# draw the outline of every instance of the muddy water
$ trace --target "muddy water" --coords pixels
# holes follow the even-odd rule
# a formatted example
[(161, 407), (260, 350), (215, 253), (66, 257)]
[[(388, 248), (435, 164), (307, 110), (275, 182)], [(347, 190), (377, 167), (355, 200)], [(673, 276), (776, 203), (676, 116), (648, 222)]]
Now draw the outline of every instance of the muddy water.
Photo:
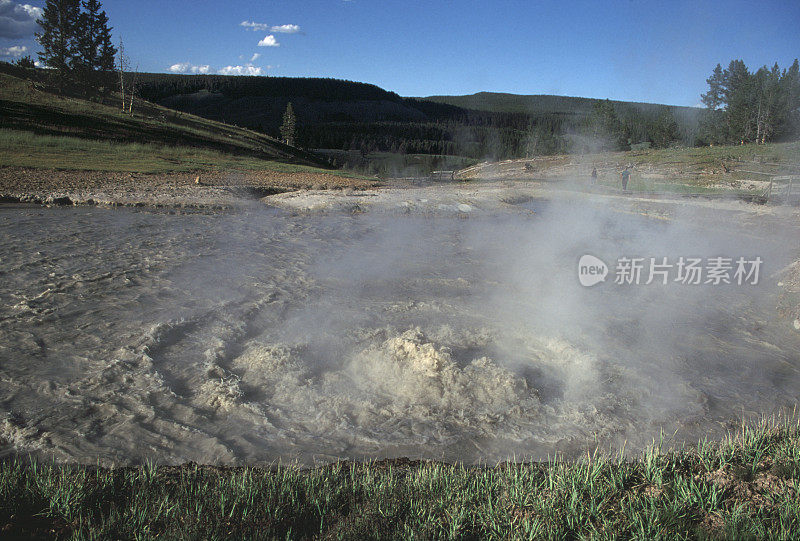
[[(765, 277), (789, 261), (786, 241), (727, 230), (713, 232), (592, 208), (536, 204), (534, 214), (517, 213), (461, 219), (453, 216), (293, 215), (259, 206), (239, 211), (210, 213), (141, 210), (0, 208), (0, 437), (2, 449), (83, 462), (134, 463), (144, 460), (241, 463), (296, 460), (305, 464), (339, 458), (409, 456), (473, 462), (546, 457), (557, 451), (574, 455), (596, 447), (621, 447), (634, 452), (664, 431), (677, 443), (720, 433), (743, 416), (794, 405), (800, 385), (800, 340), (774, 312), (774, 282)], [(612, 264), (618, 256), (761, 256), (765, 262), (758, 286), (614, 285), (613, 279), (587, 290), (577, 283), (577, 259), (588, 252)]]

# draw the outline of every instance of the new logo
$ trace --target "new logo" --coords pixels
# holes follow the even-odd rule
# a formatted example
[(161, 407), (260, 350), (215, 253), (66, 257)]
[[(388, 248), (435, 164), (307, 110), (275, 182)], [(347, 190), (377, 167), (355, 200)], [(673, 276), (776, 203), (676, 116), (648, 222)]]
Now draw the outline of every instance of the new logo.
[(578, 274), (579, 280), (582, 286), (587, 287), (593, 286), (600, 282), (604, 282), (608, 272), (608, 266), (600, 259), (592, 255), (586, 254), (581, 257), (578, 264)]

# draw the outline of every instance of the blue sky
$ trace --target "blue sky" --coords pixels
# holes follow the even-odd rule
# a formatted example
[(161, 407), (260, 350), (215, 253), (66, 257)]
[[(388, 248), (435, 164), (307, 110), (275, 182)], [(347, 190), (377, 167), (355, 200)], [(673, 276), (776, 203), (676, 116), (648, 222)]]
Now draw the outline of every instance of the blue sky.
[[(407, 97), (489, 91), (529, 94), (553, 94), (685, 105), (696, 105), (715, 64), (741, 58), (751, 69), (776, 62), (784, 69), (800, 54), (800, 1), (742, 1), (720, 2), (688, 1), (536, 2), (532, 1), (300, 0), (263, 1), (107, 0), (102, 3), (111, 20), (116, 40), (122, 36), (129, 58), (142, 71), (165, 72), (252, 73), (261, 75), (332, 77), (372, 83)], [(0, 0), (0, 54), (6, 60), (37, 51), (32, 35), (36, 25), (27, 21), (45, 1)]]

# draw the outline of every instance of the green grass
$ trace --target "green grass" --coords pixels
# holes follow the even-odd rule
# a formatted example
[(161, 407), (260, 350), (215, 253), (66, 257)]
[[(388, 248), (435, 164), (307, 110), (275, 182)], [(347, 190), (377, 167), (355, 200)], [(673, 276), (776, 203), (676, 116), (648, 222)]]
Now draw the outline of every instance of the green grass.
[(39, 82), (0, 73), (0, 114), (3, 118), (3, 128), (0, 132), (0, 166), (139, 172), (199, 171), (217, 168), (231, 168), (287, 172), (304, 171), (329, 171), (323, 159), (299, 149), (287, 146), (261, 133), (171, 110), (152, 103), (137, 100), (133, 116), (120, 111), (120, 95), (96, 96), (90, 100), (74, 96), (59, 96), (50, 92)]
[(0, 129), (0, 166), (7, 166), (72, 170), (154, 173), (197, 171), (220, 169), (261, 170), (284, 172), (311, 172), (346, 175), (345, 172), (328, 170), (307, 166), (232, 154), (205, 148), (174, 146), (155, 143), (131, 143), (88, 139), (65, 136), (42, 135), (16, 130)]
[(364, 156), (359, 151), (346, 151), (331, 149), (318, 149), (317, 152), (327, 157), (334, 159), (340, 164), (344, 164), (349, 169), (367, 175), (376, 175), (381, 178), (404, 177), (427, 177), (435, 170), (458, 170), (476, 164), (477, 160), (461, 156), (424, 154), (409, 154), (385, 152), (372, 152)]
[[(634, 171), (628, 186), (630, 191), (685, 193), (761, 194), (766, 188), (762, 185), (753, 190), (743, 188), (733, 189), (705, 184), (721, 181), (719, 174), (709, 177), (704, 176), (703, 171), (721, 171), (724, 163), (731, 171), (727, 176), (732, 180), (749, 180), (768, 181), (775, 175), (795, 174), (800, 173), (800, 141), (790, 143), (774, 143), (763, 145), (738, 145), (692, 148), (682, 147), (666, 149), (651, 149), (620, 154), (617, 160), (622, 164), (626, 163), (634, 165)], [(671, 180), (659, 181), (641, 178), (636, 168), (645, 168), (654, 167), (663, 171), (678, 170), (684, 173)], [(777, 182), (776, 189), (785, 189), (785, 183)], [(616, 184), (609, 185), (619, 186), (618, 178)]]
[(632, 163), (672, 164), (682, 164), (688, 166), (719, 166), (721, 162), (742, 161), (750, 161), (793, 164), (800, 165), (800, 141), (789, 143), (772, 143), (764, 145), (734, 145), (707, 147), (682, 147), (663, 149), (651, 149), (626, 153), (631, 159)]
[(478, 468), (432, 462), (412, 463), (404, 462), (340, 463), (308, 470), (286, 467), (271, 468), (160, 467), (150, 464), (136, 468), (107, 469), (36, 462), (26, 464), (16, 458), (0, 463), (0, 530), (8, 535), (92, 539), (180, 538), (205, 539), (238, 538), (288, 539), (309, 538), (340, 539), (531, 539), (624, 538), (655, 539), (736, 538), (798, 539), (800, 532), (800, 431), (797, 421), (773, 420), (745, 426), (721, 442), (700, 442), (695, 449), (665, 453), (657, 443), (635, 461), (594, 453), (579, 461), (554, 460), (547, 463), (509, 464)]

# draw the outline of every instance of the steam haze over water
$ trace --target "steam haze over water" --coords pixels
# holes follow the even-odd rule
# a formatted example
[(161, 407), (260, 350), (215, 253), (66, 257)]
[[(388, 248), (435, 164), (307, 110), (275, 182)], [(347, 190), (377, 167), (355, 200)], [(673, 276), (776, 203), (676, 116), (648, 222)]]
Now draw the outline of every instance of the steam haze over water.
[(248, 463), (295, 460), (305, 464), (342, 458), (410, 456), (474, 462), (547, 457), (556, 451), (575, 456), (597, 446), (639, 450), (663, 431), (675, 435), (674, 444), (721, 432), (745, 415), (772, 412), (795, 403), (800, 382), (797, 334), (787, 334), (768, 297), (775, 282), (764, 278), (758, 286), (614, 285), (613, 279), (589, 289), (578, 285), (576, 263), (587, 252), (610, 262), (621, 256), (761, 256), (763, 278), (790, 262), (780, 233), (766, 239), (733, 231), (695, 229), (688, 215), (668, 223), (590, 206), (554, 202), (532, 204), (536, 213), (511, 212), (472, 217), (337, 213), (297, 215), (258, 206), (227, 212), (169, 212), (135, 210), (7, 208), (0, 209), (0, 238), (3, 246), (0, 291), (0, 437), (18, 450), (80, 462), (137, 463), (142, 461)]

